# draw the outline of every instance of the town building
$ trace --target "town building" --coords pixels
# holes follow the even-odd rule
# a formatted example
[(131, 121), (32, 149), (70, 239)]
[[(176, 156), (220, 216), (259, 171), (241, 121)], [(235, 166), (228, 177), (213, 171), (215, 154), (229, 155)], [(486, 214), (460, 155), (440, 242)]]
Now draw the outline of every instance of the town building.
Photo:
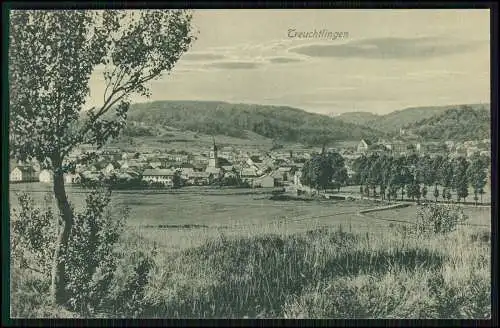
[(39, 182), (44, 183), (52, 183), (53, 181), (53, 172), (49, 170), (45, 169), (43, 170), (41, 170), (39, 174)]
[(358, 143), (357, 148), (357, 152), (359, 153), (363, 153), (367, 152), (368, 149), (371, 144), (372, 144), (371, 141), (363, 139)]
[(208, 167), (206, 168), (217, 168), (219, 167), (218, 158), (218, 150), (215, 142), (215, 138), (213, 138), (213, 147), (209, 154)]
[(299, 186), (300, 187), (302, 185), (301, 182), (302, 171), (298, 170), (300, 171), (296, 171), (293, 177), (293, 181), (295, 186)]
[(270, 175), (264, 175), (264, 176), (256, 178), (253, 180), (252, 185), (255, 188), (270, 188), (275, 186), (275, 179)]
[(162, 183), (166, 185), (170, 185), (173, 186), (173, 178), (175, 174), (175, 170), (169, 169), (146, 169), (142, 174), (142, 180), (149, 183)]
[(74, 173), (69, 172), (64, 174), (64, 180), (65, 184), (69, 184), (78, 183), (80, 182), (80, 175), (75, 173)]
[(37, 173), (33, 167), (28, 165), (18, 165), (14, 167), (10, 173), (9, 177), (9, 181), (12, 182), (30, 182), (37, 181), (38, 179)]
[(214, 175), (208, 172), (193, 172), (191, 173), (190, 173), (186, 180), (188, 184), (193, 185), (206, 185), (210, 184), (213, 180)]

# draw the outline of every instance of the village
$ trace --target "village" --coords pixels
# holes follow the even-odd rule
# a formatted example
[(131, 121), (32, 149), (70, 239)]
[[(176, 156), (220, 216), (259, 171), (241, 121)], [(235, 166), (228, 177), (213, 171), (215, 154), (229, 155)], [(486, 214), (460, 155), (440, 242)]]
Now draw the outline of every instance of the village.
[[(285, 148), (270, 150), (261, 149), (247, 150), (238, 149), (234, 146), (218, 145), (213, 138), (213, 145), (205, 151), (197, 152), (188, 152), (182, 149), (165, 151), (155, 150), (136, 152), (126, 151), (116, 147), (108, 147), (98, 152), (98, 160), (90, 165), (77, 164), (74, 168), (65, 173), (65, 184), (80, 184), (86, 181), (96, 181), (113, 178), (116, 180), (140, 182), (143, 187), (152, 186), (163, 188), (176, 187), (176, 176), (179, 186), (199, 186), (215, 184), (236, 185), (252, 188), (267, 188), (291, 185), (300, 185), (301, 170), (307, 160), (321, 150), (313, 149), (289, 150)], [(326, 149), (338, 152), (345, 160), (348, 177), (352, 179), (353, 173), (352, 164), (356, 158), (373, 153), (386, 153), (396, 156), (404, 156), (411, 153), (424, 156), (446, 155), (452, 159), (461, 156), (470, 158), (476, 154), (490, 157), (490, 139), (455, 142), (451, 141), (441, 142), (418, 142), (405, 139), (405, 130), (400, 130), (400, 138), (392, 141), (380, 140), (374, 142), (363, 138), (356, 145)], [(36, 163), (29, 164), (11, 163), (10, 182), (16, 183), (25, 182), (38, 182), (48, 184), (52, 183), (52, 171), (42, 168)], [(78, 151), (74, 152), (69, 156), (68, 161), (73, 161), (90, 149), (82, 146)]]

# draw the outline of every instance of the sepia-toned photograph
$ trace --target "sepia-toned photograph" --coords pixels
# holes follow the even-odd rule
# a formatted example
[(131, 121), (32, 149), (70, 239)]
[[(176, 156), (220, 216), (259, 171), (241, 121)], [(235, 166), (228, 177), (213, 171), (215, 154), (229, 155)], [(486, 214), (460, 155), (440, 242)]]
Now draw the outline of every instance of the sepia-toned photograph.
[(492, 311), (491, 250), (491, 196), (490, 9), (88, 9), (9, 9), (8, 14), (8, 74), (8, 188), (10, 251), (10, 308), (10, 318), (159, 319), (491, 319)]

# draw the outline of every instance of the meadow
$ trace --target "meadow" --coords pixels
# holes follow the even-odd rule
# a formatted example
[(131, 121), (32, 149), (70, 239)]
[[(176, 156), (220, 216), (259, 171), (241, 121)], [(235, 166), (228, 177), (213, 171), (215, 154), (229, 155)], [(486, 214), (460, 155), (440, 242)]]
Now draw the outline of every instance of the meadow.
[[(490, 208), (465, 206), (464, 211), (470, 218), (470, 225), (459, 226), (455, 232), (421, 237), (410, 232), (418, 210), (417, 206), (360, 214), (358, 210), (378, 207), (381, 203), (369, 201), (269, 201), (270, 192), (265, 190), (254, 191), (241, 189), (187, 188), (174, 191), (113, 192), (113, 204), (117, 207), (130, 206), (130, 217), (127, 222), (127, 233), (122, 237), (121, 247), (126, 250), (149, 249), (156, 244), (155, 267), (140, 298), (135, 299), (141, 306), (132, 316), (148, 318), (447, 318), (487, 318), (491, 316), (490, 247)], [(54, 314), (54, 310), (46, 310), (41, 295), (32, 293), (24, 308), (12, 311), (19, 316), (79, 316), (75, 313)], [(39, 184), (11, 185), (11, 207), (16, 206), (15, 190), (27, 190), (39, 202), (50, 188)], [(84, 196), (83, 190), (71, 186), (68, 190), (71, 201), (77, 206), (81, 204)], [(102, 317), (131, 316), (108, 308), (97, 315)], [(18, 289), (24, 292), (34, 277), (18, 280)], [(125, 262), (116, 272), (130, 270)], [(19, 292), (16, 300), (27, 296)]]
[[(226, 189), (193, 187), (176, 190), (113, 191), (113, 205), (117, 208), (130, 207), (130, 218), (126, 221), (129, 228), (145, 238), (157, 242), (170, 250), (174, 250), (198, 245), (220, 234), (246, 236), (264, 233), (280, 232), (287, 233), (303, 232), (313, 227), (343, 224), (348, 229), (367, 231), (382, 228), (385, 222), (368, 222), (362, 217), (354, 215), (358, 210), (379, 206), (378, 202), (366, 201), (354, 201), (350, 202), (319, 200), (309, 201), (275, 201), (269, 200), (272, 190), (258, 189)], [(10, 203), (12, 208), (17, 207), (16, 191), (27, 191), (37, 203), (45, 204), (44, 197), (50, 193), (50, 186), (42, 183), (28, 183), (26, 184), (12, 184), (10, 188)], [(78, 208), (82, 206), (87, 191), (75, 186), (67, 187), (69, 200)], [(55, 201), (50, 204), (55, 208)]]

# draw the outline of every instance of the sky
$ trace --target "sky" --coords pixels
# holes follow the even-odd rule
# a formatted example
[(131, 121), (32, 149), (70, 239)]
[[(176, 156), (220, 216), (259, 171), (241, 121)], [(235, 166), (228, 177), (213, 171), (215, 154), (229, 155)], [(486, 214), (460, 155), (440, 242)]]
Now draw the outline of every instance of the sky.
[[(490, 102), (490, 33), (489, 10), (456, 10), (417, 9), (408, 10), (195, 10), (192, 23), (198, 32), (198, 37), (188, 52), (182, 56), (170, 74), (151, 84), (152, 95), (149, 100), (204, 100), (291, 106), (318, 113), (333, 115), (346, 112), (365, 111), (382, 114), (408, 107)], [(94, 75), (91, 80), (91, 99), (102, 99), (103, 81)], [(133, 98), (134, 102), (149, 101), (143, 98)]]

